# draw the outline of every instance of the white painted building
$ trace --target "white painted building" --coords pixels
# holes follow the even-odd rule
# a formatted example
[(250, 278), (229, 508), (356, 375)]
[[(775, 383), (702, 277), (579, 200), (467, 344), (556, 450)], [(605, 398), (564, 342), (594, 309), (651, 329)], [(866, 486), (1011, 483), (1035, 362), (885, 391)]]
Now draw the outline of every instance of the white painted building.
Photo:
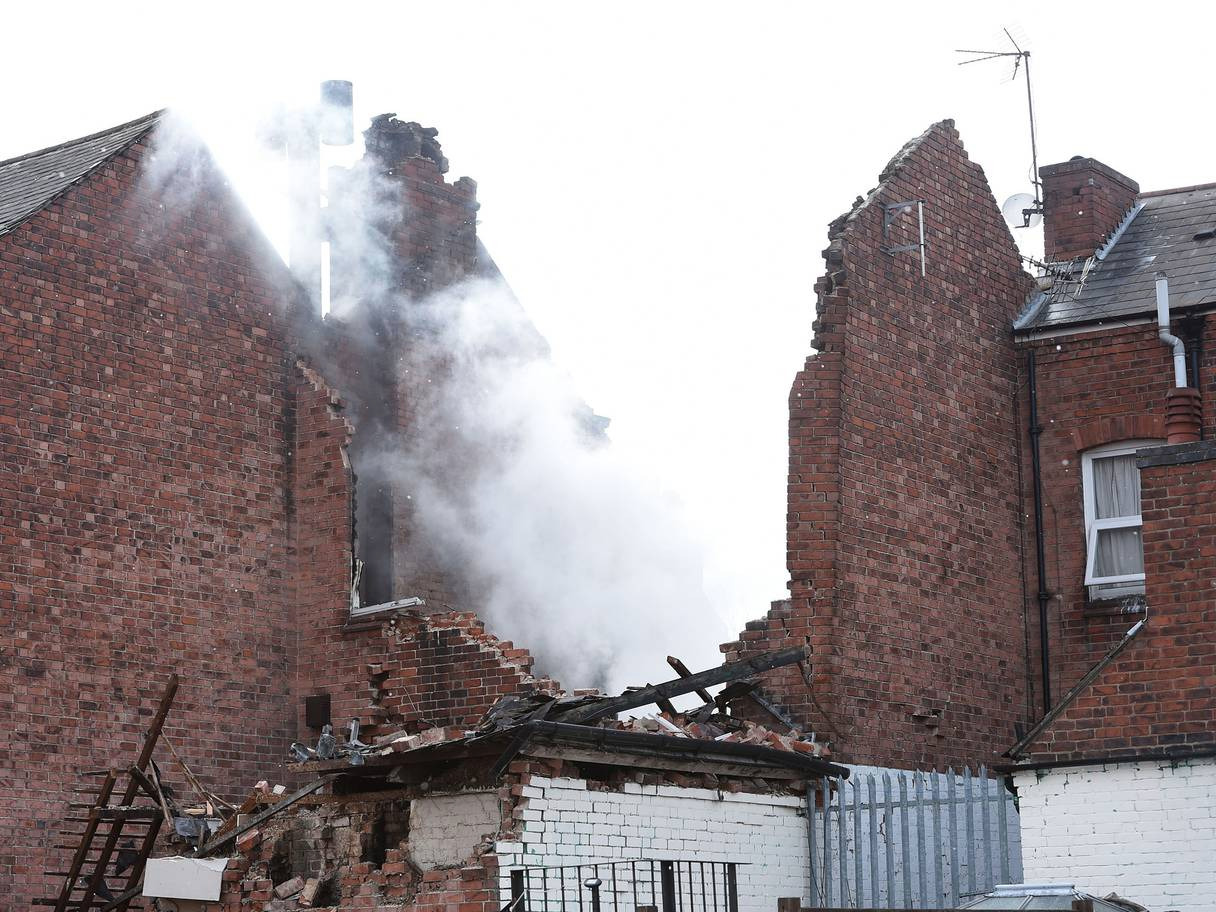
[(1189, 760), (1115, 763), (1020, 771), (1014, 776), (1020, 799), (1025, 877), (1028, 882), (1068, 882), (1098, 896), (1114, 891), (1157, 912), (1210, 912), (1216, 905), (1213, 889), (1216, 884), (1216, 757)]

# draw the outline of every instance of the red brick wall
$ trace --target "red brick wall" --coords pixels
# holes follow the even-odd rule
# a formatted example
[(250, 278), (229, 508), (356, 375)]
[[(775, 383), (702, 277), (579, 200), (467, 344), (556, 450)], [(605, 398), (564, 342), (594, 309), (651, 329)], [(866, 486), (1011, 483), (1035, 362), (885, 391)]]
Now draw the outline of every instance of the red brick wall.
[[(1011, 742), (1014, 722), (1025, 718), (1016, 423), (1012, 412), (1017, 379), (1010, 322), (1023, 306), (1030, 285), (981, 169), (967, 158), (950, 121), (937, 124), (900, 152), (867, 202), (834, 224), (826, 278), (820, 280), (815, 349), (792, 389), (788, 545), (791, 599), (748, 628), (727, 653), (750, 652), (808, 640), (813, 652), (809, 680), (796, 668), (770, 675), (770, 692), (805, 725), (832, 740), (834, 755), (855, 763), (926, 764), (971, 761)], [(883, 203), (919, 199), (925, 200), (927, 274), (922, 278), (917, 252), (883, 253)], [(887, 244), (915, 243), (915, 211), (898, 219)]]
[(1213, 688), (1216, 659), (1216, 600), (1211, 583), (1216, 576), (1216, 450), (1210, 441), (1147, 450), (1141, 474), (1148, 618), (1142, 631), (1028, 747), (1025, 756), (1037, 762), (1071, 760), (1165, 749), (1216, 748), (1216, 692)]
[[(100, 167), (73, 190), (0, 240), (0, 627), (0, 718), (11, 747), (0, 756), (0, 888), (19, 908), (56, 887), (41, 871), (64, 866), (50, 849), (79, 770), (129, 761), (169, 673), (184, 677), (166, 732), (207, 784), (233, 798), (261, 777), (282, 780), (289, 742), (316, 739), (303, 725), (303, 696), (332, 692), (334, 723), (471, 725), (502, 693), (533, 685), (528, 654), (488, 637), (471, 616), (454, 614), (442, 603), (444, 577), (410, 549), (420, 587), (439, 616), (349, 624), (354, 496), (348, 453), (361, 416), (338, 393), (376, 356), (391, 379), (400, 353), (418, 343), (402, 330), (349, 345), (351, 327), (338, 321), (322, 323), (284, 304), (296, 299), (285, 270), (203, 159), (195, 162), (190, 195), (168, 200), (139, 174), (146, 147), (140, 143)], [(460, 181), (443, 193), (406, 186), (404, 220), (421, 219), (418, 252), (403, 268), (403, 286), (433, 287), (476, 265), (472, 181)], [(408, 425), (408, 383), (390, 388), (391, 418)], [(398, 164), (444, 182), (430, 162)], [(171, 782), (182, 783), (170, 760), (161, 758)], [(369, 663), (382, 663), (383, 673), (369, 677)]]
[(295, 629), (289, 611), (287, 482), (293, 375), (284, 328), (281, 272), (217, 175), (199, 167), (197, 195), (167, 204), (137, 174), (148, 148), (141, 143), (124, 152), (0, 241), (0, 679), (0, 724), (7, 742), (0, 761), (0, 886), (14, 909), (48, 888), (41, 873), (53, 856), (49, 851), (79, 769), (130, 762), (168, 675), (178, 671), (184, 678), (167, 732), (204, 780), (225, 793), (265, 775), (290, 742), (290, 679)]
[[(1019, 345), (1020, 411), (1026, 516), (1033, 517), (1026, 354), (1032, 347), (1036, 354), (1045, 545), (1048, 591), (1053, 594), (1047, 610), (1052, 698), (1056, 701), (1117, 642), (1140, 614), (1129, 614), (1123, 601), (1089, 604), (1084, 579), (1086, 552), (1081, 466), (1083, 452), (1096, 446), (1132, 439), (1164, 439), (1165, 395), (1172, 381), (1168, 349), (1157, 340), (1155, 326), (1137, 325), (1026, 342)], [(1032, 616), (1031, 652), (1033, 701), (1039, 716), (1042, 704), (1036, 570), (1032, 519), (1026, 530), (1026, 601)]]

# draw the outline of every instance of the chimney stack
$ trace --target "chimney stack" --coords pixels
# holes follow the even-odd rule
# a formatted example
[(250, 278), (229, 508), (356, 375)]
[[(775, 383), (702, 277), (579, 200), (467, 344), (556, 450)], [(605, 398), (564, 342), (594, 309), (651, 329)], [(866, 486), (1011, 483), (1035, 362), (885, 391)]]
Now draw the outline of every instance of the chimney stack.
[(1135, 203), (1139, 190), (1138, 183), (1093, 158), (1077, 156), (1066, 162), (1043, 166), (1039, 171), (1043, 186), (1045, 258), (1053, 262), (1092, 256), (1118, 226)]

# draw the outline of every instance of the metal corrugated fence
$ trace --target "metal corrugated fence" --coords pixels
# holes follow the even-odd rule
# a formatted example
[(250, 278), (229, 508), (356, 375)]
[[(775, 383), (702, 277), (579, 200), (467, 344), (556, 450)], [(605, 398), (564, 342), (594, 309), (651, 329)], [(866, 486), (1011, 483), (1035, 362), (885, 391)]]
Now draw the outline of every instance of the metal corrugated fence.
[(955, 906), (990, 890), (997, 883), (1020, 882), (1022, 875), (1020, 838), (1015, 800), (1000, 780), (990, 779), (983, 765), (975, 776), (968, 767), (961, 774), (914, 771), (857, 772), (847, 780), (823, 779), (818, 793), (808, 792), (808, 837), (810, 842), (812, 907), (932, 909)]

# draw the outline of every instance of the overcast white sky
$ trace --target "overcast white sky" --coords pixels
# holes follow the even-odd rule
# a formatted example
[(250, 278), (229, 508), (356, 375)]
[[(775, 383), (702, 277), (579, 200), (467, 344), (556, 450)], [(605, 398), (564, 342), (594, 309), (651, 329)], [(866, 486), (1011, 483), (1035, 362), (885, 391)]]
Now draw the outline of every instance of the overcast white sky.
[[(1212, 16), (1201, 4), (971, 3), (460, 3), (23, 4), (5, 11), (5, 83), (0, 158), (7, 158), (176, 104), (196, 114), (216, 144), (238, 147), (247, 124), (274, 99), (311, 99), (322, 77), (354, 80), (358, 121), (387, 110), (437, 128), (453, 171), (479, 181), (482, 237), (561, 362), (595, 410), (612, 418), (611, 437), (684, 502), (705, 538), (707, 593), (732, 627), (763, 612), (768, 600), (783, 597), (787, 390), (809, 349), (813, 294), (828, 222), (874, 184), (879, 170), (900, 146), (935, 120), (954, 116), (972, 157), (985, 167), (998, 199), (1030, 188), (1025, 88), (1001, 61), (959, 68), (953, 48), (1002, 48), (1001, 26), (1016, 27), (1032, 54), (1042, 164), (1080, 154), (1096, 156), (1151, 189), (1216, 180), (1212, 107)], [(274, 225), (263, 182), (259, 212)]]

